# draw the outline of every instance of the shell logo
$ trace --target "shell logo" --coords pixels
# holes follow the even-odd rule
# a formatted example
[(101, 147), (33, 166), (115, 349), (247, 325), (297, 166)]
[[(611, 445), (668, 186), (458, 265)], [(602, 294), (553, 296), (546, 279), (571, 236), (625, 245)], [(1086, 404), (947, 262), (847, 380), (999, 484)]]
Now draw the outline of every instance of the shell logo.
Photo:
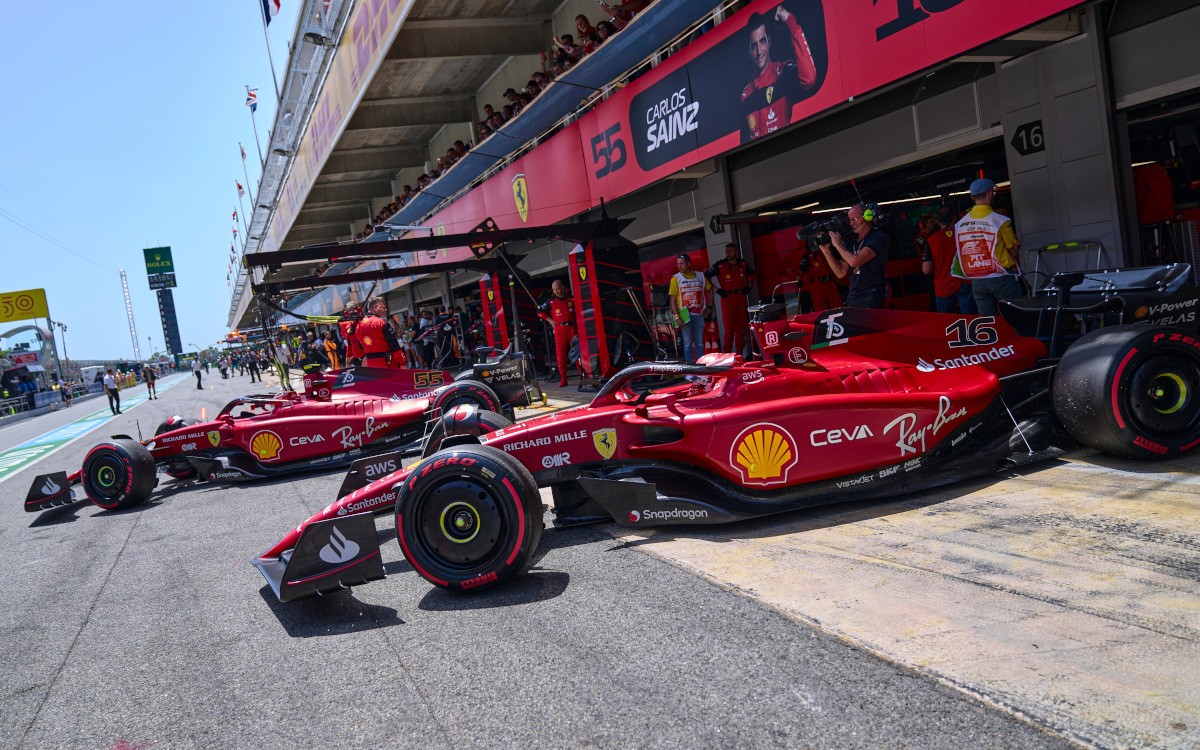
[(1148, 306), (1142, 305), (1136, 309), (1134, 314), (1136, 318), (1140, 319), (1146, 317), (1149, 312)]
[(786, 429), (772, 423), (758, 423), (745, 428), (732, 443), (729, 463), (740, 473), (743, 484), (763, 486), (786, 483), (789, 470), (797, 463), (798, 458), (795, 441)]
[(271, 431), (260, 431), (253, 436), (250, 441), (250, 449), (259, 460), (267, 461), (276, 459), (280, 456), (280, 452), (282, 447), (282, 442), (278, 435)]

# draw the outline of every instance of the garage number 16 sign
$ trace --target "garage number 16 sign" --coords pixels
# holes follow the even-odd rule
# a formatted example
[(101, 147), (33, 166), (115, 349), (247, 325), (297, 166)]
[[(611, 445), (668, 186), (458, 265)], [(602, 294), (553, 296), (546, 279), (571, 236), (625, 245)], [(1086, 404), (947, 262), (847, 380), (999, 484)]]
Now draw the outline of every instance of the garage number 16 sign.
[(45, 289), (35, 289), (0, 293), (0, 323), (5, 323), (24, 320), (49, 317)]

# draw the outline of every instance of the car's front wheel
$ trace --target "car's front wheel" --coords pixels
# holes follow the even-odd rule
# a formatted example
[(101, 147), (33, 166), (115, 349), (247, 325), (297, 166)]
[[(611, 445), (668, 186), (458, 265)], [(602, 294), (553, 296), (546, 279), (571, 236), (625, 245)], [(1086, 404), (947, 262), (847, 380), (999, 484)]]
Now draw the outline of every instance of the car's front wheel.
[(81, 475), (82, 484), (87, 497), (97, 506), (107, 510), (127, 508), (141, 504), (148, 498), (157, 484), (154, 459), (148, 450), (140, 443), (131, 439), (119, 438), (108, 442), (101, 443), (91, 449), (85, 458)]
[(474, 445), (445, 449), (421, 461), (402, 484), (396, 506), (396, 528), (404, 556), (421, 576), (438, 587), (456, 591), (480, 590), (502, 583), (517, 574), (529, 561), (540, 540), (543, 527), (543, 510), (537, 486), (530, 472), (512, 456), (490, 446)]

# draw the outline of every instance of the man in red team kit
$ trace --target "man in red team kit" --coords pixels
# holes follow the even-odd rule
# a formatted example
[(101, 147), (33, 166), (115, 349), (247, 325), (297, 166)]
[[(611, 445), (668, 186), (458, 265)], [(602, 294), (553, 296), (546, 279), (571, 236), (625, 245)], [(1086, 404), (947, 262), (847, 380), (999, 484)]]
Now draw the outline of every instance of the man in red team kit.
[(561, 280), (555, 280), (552, 285), (553, 297), (539, 308), (539, 317), (553, 325), (559, 375), (560, 379), (559, 387), (567, 386), (568, 354), (576, 333), (576, 317), (573, 299), (568, 296), (566, 288)]
[(723, 326), (722, 352), (744, 354), (746, 344), (748, 295), (754, 279), (754, 271), (746, 261), (739, 257), (737, 244), (729, 243), (725, 247), (725, 258), (712, 265), (705, 275), (711, 280), (715, 279), (719, 284), (715, 287), (717, 295), (721, 298), (720, 306)]
[(784, 25), (789, 34), (793, 58), (782, 62), (773, 61), (771, 53), (771, 38), (767, 28), (771, 17), (764, 14), (754, 14), (747, 23), (750, 56), (755, 70), (754, 79), (741, 91), (742, 143), (775, 131), (789, 124), (792, 105), (804, 97), (817, 83), (818, 75), (814, 57), (804, 32), (793, 14), (780, 5), (774, 11), (773, 18)]

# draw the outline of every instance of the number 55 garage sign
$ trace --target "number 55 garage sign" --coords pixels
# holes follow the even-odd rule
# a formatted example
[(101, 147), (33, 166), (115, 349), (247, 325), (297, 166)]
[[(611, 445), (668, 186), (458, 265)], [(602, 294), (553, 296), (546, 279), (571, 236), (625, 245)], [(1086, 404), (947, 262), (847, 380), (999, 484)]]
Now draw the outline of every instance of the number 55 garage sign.
[(0, 293), (0, 324), (37, 318), (49, 318), (48, 308), (44, 289), (37, 289)]

